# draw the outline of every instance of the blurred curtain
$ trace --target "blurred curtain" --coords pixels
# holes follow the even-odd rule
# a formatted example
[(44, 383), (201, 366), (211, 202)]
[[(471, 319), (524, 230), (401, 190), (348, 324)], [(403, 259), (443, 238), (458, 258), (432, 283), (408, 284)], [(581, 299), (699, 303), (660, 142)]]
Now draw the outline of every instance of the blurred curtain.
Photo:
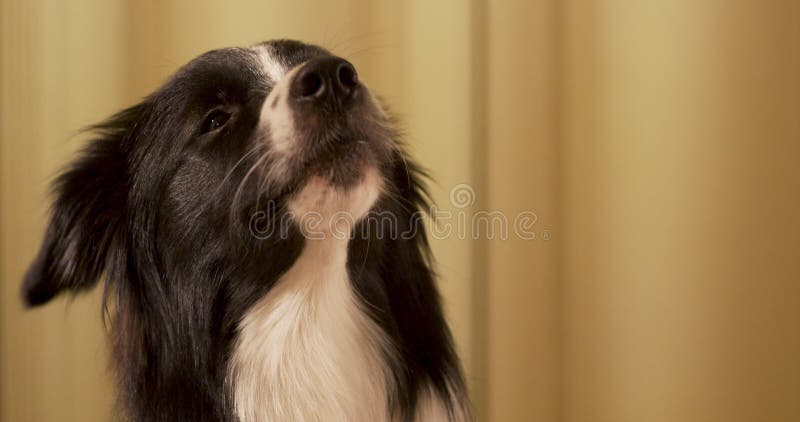
[(73, 132), (144, 96), (182, 63), (207, 49), (288, 36), (322, 44), (351, 59), (363, 77), (403, 119), (414, 155), (435, 174), (433, 197), (444, 208), (452, 207), (450, 189), (467, 183), (475, 194), (471, 211), (534, 212), (536, 239), (446, 239), (434, 241), (446, 306), (467, 371), (480, 421), (648, 421), (800, 421), (800, 103), (800, 3), (792, 0), (692, 1), (580, 0), (314, 1), (92, 1), (0, 0), (0, 421), (78, 421), (111, 419), (112, 398), (97, 294), (26, 313), (19, 308), (18, 282), (38, 246), (46, 214), (46, 182), (81, 143)]
[(563, 7), (562, 72), (562, 215), (563, 219), (562, 300), (562, 408), (564, 421), (800, 421), (800, 156), (800, 1), (677, 0), (656, 2), (611, 0), (592, 2), (568, 1)]

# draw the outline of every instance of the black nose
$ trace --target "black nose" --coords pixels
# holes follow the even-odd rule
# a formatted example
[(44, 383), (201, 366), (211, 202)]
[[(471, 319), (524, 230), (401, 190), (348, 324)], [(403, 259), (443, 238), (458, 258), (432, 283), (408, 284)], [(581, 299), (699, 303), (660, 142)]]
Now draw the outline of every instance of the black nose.
[(324, 57), (313, 59), (304, 65), (292, 83), (291, 95), (297, 99), (322, 102), (329, 101), (334, 101), (340, 104), (346, 104), (355, 94), (359, 86), (358, 75), (352, 64), (345, 60), (337, 57)]

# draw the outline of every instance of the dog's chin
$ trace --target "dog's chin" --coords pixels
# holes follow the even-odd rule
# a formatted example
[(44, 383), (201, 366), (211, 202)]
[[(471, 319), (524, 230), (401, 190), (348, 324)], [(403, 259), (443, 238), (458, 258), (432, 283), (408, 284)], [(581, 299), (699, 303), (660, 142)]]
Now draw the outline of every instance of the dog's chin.
[(308, 180), (312, 178), (318, 179), (323, 181), (332, 187), (346, 190), (358, 185), (364, 181), (364, 176), (367, 168), (379, 168), (377, 156), (369, 141), (355, 138), (347, 138), (333, 140), (299, 160), (302, 164), (298, 170), (297, 178), (299, 188)]
[[(384, 188), (384, 179), (379, 170), (372, 164), (363, 164), (345, 170), (338, 167), (311, 174), (292, 196), (288, 204), (303, 234), (309, 234), (313, 232), (347, 234), (359, 220), (373, 207)], [(307, 223), (313, 223), (315, 226), (308, 230)]]

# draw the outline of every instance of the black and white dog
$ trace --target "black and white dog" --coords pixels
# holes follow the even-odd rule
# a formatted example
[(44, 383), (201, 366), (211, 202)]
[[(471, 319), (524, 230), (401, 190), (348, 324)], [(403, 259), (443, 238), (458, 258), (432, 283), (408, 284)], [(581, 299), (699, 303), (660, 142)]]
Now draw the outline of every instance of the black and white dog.
[(282, 39), (245, 48), (218, 49), (204, 54), (184, 66), (162, 87), (139, 103), (91, 129), (95, 135), (84, 152), (57, 178), (52, 218), (41, 249), (24, 280), (23, 297), (28, 306), (43, 304), (61, 292), (83, 292), (104, 278), (120, 403), (127, 419), (138, 421), (458, 421), (470, 419), (463, 376), (441, 308), (419, 211), (426, 203), (419, 170), (406, 157), (391, 120), (348, 62), (319, 47)]

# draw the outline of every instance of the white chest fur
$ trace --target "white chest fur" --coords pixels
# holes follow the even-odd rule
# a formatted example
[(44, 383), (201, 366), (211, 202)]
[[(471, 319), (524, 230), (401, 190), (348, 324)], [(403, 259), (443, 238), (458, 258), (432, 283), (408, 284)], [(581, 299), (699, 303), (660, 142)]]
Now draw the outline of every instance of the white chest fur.
[(274, 289), (251, 309), (241, 322), (238, 340), (232, 357), (231, 380), (235, 396), (236, 413), (243, 422), (261, 421), (387, 421), (387, 390), (390, 377), (385, 362), (389, 344), (382, 330), (363, 312), (350, 283), (346, 267), (348, 240), (328, 238), (320, 240), (308, 240), (303, 252), (291, 269), (283, 275)]

